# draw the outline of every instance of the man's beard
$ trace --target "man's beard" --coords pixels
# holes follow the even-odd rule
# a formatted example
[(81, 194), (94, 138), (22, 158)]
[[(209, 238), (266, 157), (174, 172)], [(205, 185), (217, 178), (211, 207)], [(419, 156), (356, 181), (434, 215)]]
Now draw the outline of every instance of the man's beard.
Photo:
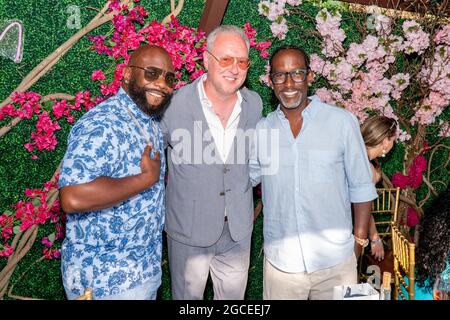
[(135, 78), (131, 78), (128, 88), (129, 90), (129, 94), (131, 98), (140, 109), (144, 113), (152, 117), (160, 118), (163, 114), (167, 108), (171, 100), (172, 94), (162, 92), (158, 90), (158, 93), (165, 95), (163, 99), (159, 105), (153, 105), (148, 102), (146, 96), (146, 92), (155, 89), (147, 89), (144, 87), (139, 87), (136, 82)]
[(307, 94), (302, 92), (301, 91), (299, 98), (290, 103), (288, 103), (284, 100), (286, 99), (280, 99), (280, 101), (285, 108), (288, 109), (295, 109), (300, 106), (304, 102), (307, 97)]

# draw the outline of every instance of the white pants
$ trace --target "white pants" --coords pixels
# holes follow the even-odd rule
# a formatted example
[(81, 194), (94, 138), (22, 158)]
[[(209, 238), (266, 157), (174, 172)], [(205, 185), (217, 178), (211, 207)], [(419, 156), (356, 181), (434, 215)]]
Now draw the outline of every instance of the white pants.
[(355, 255), (353, 253), (347, 260), (342, 263), (327, 269), (320, 270), (310, 273), (303, 272), (299, 273), (287, 273), (280, 270), (275, 267), (265, 258), (264, 265), (263, 298), (265, 300), (323, 300), (331, 300), (333, 296), (333, 287), (338, 285), (353, 284), (357, 284), (357, 263)]

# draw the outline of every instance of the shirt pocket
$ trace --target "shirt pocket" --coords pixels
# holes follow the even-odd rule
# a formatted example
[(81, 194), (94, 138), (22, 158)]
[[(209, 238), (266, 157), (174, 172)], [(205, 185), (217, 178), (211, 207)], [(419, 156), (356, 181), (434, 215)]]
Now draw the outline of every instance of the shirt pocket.
[(338, 153), (334, 151), (324, 150), (308, 150), (308, 170), (309, 176), (311, 180), (317, 183), (330, 183), (336, 180), (335, 169), (338, 167), (339, 157)]

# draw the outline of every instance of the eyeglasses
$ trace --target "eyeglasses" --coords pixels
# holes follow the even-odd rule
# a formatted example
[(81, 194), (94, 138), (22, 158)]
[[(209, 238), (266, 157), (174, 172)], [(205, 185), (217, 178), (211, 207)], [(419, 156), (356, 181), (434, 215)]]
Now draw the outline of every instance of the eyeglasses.
[(175, 83), (176, 79), (175, 73), (166, 71), (156, 67), (146, 67), (146, 68), (138, 66), (130, 65), (129, 67), (139, 68), (140, 69), (144, 70), (144, 79), (150, 82), (156, 81), (161, 75), (163, 76), (165, 81), (168, 86), (173, 87), (174, 83)]
[(287, 75), (290, 75), (291, 79), (296, 83), (301, 83), (305, 81), (308, 71), (307, 69), (303, 69), (299, 68), (300, 69), (296, 69), (289, 72), (279, 72), (273, 73), (269, 76), (274, 84), (281, 84), (285, 83), (287, 79)]
[(207, 49), (206, 51), (217, 60), (220, 66), (220, 67), (225, 68), (230, 66), (234, 64), (235, 60), (236, 61), (238, 66), (241, 70), (245, 70), (249, 68), (250, 64), (250, 59), (246, 58), (241, 58), (226, 56), (219, 59), (209, 51)]

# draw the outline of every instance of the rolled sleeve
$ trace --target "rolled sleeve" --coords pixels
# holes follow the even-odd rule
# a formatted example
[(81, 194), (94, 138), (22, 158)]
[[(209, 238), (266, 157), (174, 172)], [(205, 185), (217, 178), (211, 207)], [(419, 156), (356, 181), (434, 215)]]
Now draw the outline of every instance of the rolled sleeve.
[(369, 183), (371, 184), (359, 185), (349, 188), (350, 198), (350, 202), (353, 203), (360, 203), (375, 200), (378, 196), (376, 190), (376, 189), (373, 183)]
[(350, 125), (344, 127), (346, 131), (345, 134), (344, 158), (346, 174), (348, 181), (350, 202), (355, 203), (367, 202), (377, 198), (377, 194), (375, 186), (372, 180), (372, 176), (370, 165), (364, 143), (360, 131), (359, 125), (357, 119), (351, 114), (349, 114), (350, 120), (349, 118)]

